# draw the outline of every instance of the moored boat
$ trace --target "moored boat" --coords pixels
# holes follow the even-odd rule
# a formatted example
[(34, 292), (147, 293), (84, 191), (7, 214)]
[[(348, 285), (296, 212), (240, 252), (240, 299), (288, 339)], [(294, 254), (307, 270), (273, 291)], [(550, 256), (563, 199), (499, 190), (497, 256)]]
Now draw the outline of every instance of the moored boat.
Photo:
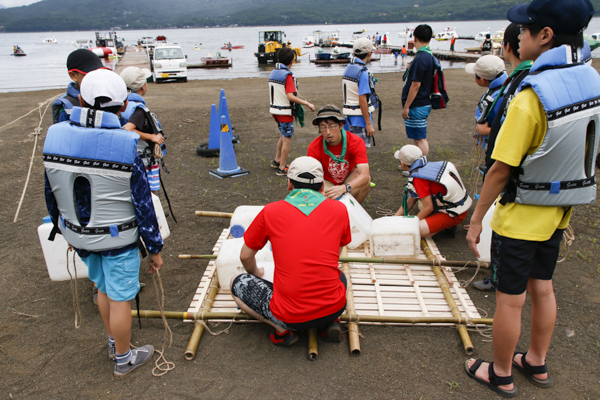
[(435, 40), (440, 41), (445, 41), (450, 40), (454, 37), (458, 38), (458, 35), (455, 29), (448, 27), (443, 31), (436, 34), (435, 39)]
[(210, 53), (205, 57), (201, 57), (202, 64), (203, 63), (207, 65), (222, 64), (227, 64), (231, 63), (229, 57), (222, 57), (220, 53), (218, 51), (215, 58)]

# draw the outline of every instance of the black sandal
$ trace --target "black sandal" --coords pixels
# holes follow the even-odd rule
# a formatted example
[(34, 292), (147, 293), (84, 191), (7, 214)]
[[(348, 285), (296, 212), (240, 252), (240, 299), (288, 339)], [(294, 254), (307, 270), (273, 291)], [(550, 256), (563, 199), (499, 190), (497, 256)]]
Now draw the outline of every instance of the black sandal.
[(479, 357), (470, 368), (468, 364), (469, 360), (465, 361), (465, 370), (468, 376), (484, 386), (486, 386), (503, 397), (510, 398), (517, 396), (519, 390), (515, 387), (510, 390), (505, 390), (498, 387), (498, 386), (511, 384), (514, 380), (512, 376), (504, 377), (500, 377), (495, 374), (492, 361), (489, 365), (488, 371), (489, 377), (489, 382), (477, 377), (475, 374), (481, 365), (485, 360)]
[[(541, 366), (532, 366), (526, 362), (526, 359), (525, 359), (527, 352), (522, 352), (516, 351), (513, 356), (513, 363), (514, 367), (522, 373), (536, 386), (542, 388), (548, 388), (553, 385), (553, 381), (552, 377), (548, 376), (545, 380), (541, 380), (532, 376), (539, 374), (547, 373), (548, 371), (547, 365), (545, 364)], [(522, 356), (521, 361), (521, 365), (514, 361), (514, 357), (519, 354), (523, 355)]]

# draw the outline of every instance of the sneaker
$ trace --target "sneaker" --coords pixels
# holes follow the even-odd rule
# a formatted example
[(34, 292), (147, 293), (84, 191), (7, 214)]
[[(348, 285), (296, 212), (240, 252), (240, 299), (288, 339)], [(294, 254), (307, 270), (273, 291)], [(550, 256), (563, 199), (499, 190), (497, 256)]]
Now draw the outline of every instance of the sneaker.
[(289, 170), (289, 166), (286, 166), (283, 170), (278, 168), (276, 174), (278, 176), (287, 176), (288, 170)]
[(108, 344), (108, 357), (110, 360), (114, 360), (116, 357), (116, 349), (115, 345)]
[(404, 171), (403, 169), (402, 174), (404, 177), (408, 177), (410, 176), (410, 172), (405, 170)]
[(290, 346), (298, 341), (298, 335), (291, 330), (287, 330), (281, 335), (276, 331), (270, 334), (270, 341), (277, 346)]
[(131, 349), (132, 356), (128, 363), (120, 364), (115, 364), (114, 373), (115, 377), (122, 377), (128, 374), (137, 368), (147, 363), (151, 359), (154, 352), (154, 349), (152, 345), (146, 345), (135, 349)]
[(272, 168), (276, 168), (279, 169), (280, 163), (274, 160), (273, 160), (270, 165)]
[(342, 342), (342, 335), (341, 330), (340, 319), (338, 318), (337, 320), (330, 324), (323, 330), (321, 334), (321, 338), (326, 342)]
[(476, 289), (484, 291), (493, 291), (494, 289), (492, 285), (491, 280), (488, 278), (481, 281), (474, 282), (473, 285)]

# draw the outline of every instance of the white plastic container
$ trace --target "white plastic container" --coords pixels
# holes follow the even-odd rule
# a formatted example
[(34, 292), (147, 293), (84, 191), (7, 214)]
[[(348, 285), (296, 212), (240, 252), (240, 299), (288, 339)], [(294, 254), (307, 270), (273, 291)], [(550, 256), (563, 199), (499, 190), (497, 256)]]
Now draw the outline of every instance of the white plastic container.
[(346, 206), (348, 212), (351, 231), (352, 236), (350, 244), (348, 246), (349, 249), (355, 249), (363, 244), (368, 238), (369, 230), (373, 221), (370, 215), (364, 210), (360, 204), (350, 193), (346, 193), (338, 200)]
[(230, 232), (233, 237), (237, 238), (241, 238), (247, 229), (251, 224), (255, 218), (262, 210), (265, 206), (238, 206), (235, 210), (232, 216), (230, 224)]
[(413, 216), (393, 216), (389, 217), (384, 217), (373, 220), (369, 231), (369, 235), (370, 246), (374, 257), (388, 257), (411, 258), (417, 257), (420, 252), (420, 240), (419, 219)]
[(170, 230), (166, 218), (160, 199), (155, 194), (151, 194), (154, 207), (157, 218), (158, 223), (160, 232), (163, 240), (170, 236)]
[[(71, 279), (67, 267), (67, 253), (68, 245), (61, 234), (56, 234), (54, 241), (49, 241), (48, 238), (53, 227), (50, 217), (48, 216), (43, 219), (44, 223), (38, 227), (38, 234), (46, 263), (50, 279), (54, 281), (62, 281)], [(74, 279), (75, 275), (75, 269), (73, 265), (73, 254), (75, 254), (75, 260), (77, 272), (77, 278), (88, 278), (88, 268), (79, 257), (76, 252), (72, 251), (68, 253), (69, 261), (69, 270)]]
[[(230, 282), (233, 276), (246, 272), (240, 260), (240, 253), (244, 242), (243, 238), (223, 240), (216, 262), (217, 273), (220, 287), (227, 290), (230, 290)], [(270, 242), (267, 242), (263, 249), (259, 250), (255, 256), (258, 266), (265, 268), (265, 274), (264, 279), (272, 281), (274, 268), (272, 251)]]
[(480, 255), (478, 259), (479, 261), (490, 262), (491, 260), (491, 244), (492, 230), (490, 224), (496, 205), (495, 201), (492, 206), (489, 208), (482, 221), (482, 231), (480, 235), (480, 240), (477, 245), (477, 249)]

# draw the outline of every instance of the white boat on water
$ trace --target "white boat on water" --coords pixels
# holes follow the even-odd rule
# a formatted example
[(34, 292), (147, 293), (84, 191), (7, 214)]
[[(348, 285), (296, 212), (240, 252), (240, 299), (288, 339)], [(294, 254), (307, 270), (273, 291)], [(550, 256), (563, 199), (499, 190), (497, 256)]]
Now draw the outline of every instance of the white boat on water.
[(448, 27), (443, 31), (436, 34), (435, 39), (435, 40), (440, 41), (445, 41), (450, 40), (454, 37), (458, 38), (458, 35), (455, 29)]
[(600, 42), (600, 32), (595, 32), (597, 33), (593, 33), (589, 35), (592, 39), (597, 40), (599, 40)]
[(56, 44), (57, 42), (57, 40), (53, 37), (51, 38), (47, 38), (43, 40), (43, 43), (50, 44)]
[(398, 34), (398, 37), (401, 38), (405, 38), (412, 39), (414, 33), (415, 27), (406, 27), (404, 31), (400, 31)]
[(474, 40), (479, 41), (484, 41), (486, 37), (487, 34), (490, 34), (491, 37), (491, 29), (489, 28), (487, 29), (489, 30), (480, 32), (475, 35)]
[(492, 39), (495, 42), (502, 42), (504, 38), (505, 27), (504, 27), (500, 30), (495, 32), (495, 33)]

